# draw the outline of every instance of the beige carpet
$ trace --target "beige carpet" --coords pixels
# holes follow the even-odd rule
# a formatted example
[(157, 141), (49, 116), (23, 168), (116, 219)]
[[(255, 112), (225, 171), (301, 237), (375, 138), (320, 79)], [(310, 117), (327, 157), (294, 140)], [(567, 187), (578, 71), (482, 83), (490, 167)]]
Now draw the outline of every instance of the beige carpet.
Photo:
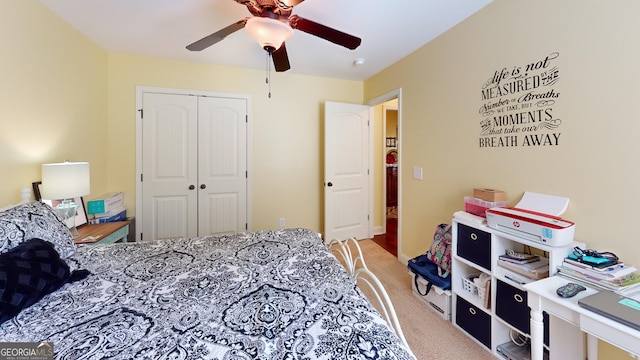
[(436, 359), (457, 360), (472, 360), (495, 359), (486, 348), (479, 345), (466, 336), (462, 331), (454, 327), (450, 321), (446, 321), (414, 296), (411, 287), (412, 281), (405, 264), (401, 264), (395, 257), (383, 249), (371, 240), (363, 240), (359, 242), (362, 249), (368, 268), (376, 274), (385, 287), (393, 303), (407, 341), (418, 360), (432, 360)]

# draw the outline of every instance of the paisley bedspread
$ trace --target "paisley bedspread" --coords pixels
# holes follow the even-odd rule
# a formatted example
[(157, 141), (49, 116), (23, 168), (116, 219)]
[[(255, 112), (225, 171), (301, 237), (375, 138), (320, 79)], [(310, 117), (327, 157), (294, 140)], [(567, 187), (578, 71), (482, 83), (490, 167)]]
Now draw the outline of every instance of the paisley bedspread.
[(414, 359), (355, 285), (340, 264), (315, 233), (304, 229), (285, 229), (209, 237), (149, 241), (125, 244), (82, 246), (67, 261), (72, 268), (88, 269), (92, 274), (82, 281), (67, 284), (0, 326), (0, 342), (52, 341), (57, 359), (332, 359)]

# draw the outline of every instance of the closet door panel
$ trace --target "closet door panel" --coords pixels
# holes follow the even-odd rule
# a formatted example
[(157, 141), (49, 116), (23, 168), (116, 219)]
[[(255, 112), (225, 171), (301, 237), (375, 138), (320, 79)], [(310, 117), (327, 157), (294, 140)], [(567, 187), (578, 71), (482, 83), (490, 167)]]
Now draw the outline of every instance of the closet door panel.
[(247, 103), (244, 99), (201, 97), (199, 101), (198, 122), (198, 174), (199, 192), (198, 231), (200, 236), (245, 231), (247, 219)]
[(143, 225), (143, 233), (146, 239), (154, 239), (197, 236), (197, 191), (190, 189), (190, 185), (195, 185), (197, 180), (197, 99), (193, 97), (169, 94), (145, 93), (143, 99), (145, 117), (143, 119), (143, 175), (142, 192), (144, 220)]

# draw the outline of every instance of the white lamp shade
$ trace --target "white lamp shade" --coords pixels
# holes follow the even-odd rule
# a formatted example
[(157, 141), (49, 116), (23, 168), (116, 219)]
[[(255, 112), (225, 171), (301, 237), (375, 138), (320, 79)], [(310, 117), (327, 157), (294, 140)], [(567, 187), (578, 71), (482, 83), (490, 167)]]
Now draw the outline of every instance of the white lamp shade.
[(70, 199), (86, 195), (90, 193), (90, 168), (88, 162), (66, 162), (62, 163), (42, 164), (42, 179), (41, 194), (43, 199), (56, 200)]
[(293, 29), (287, 24), (275, 19), (259, 17), (253, 17), (248, 19), (245, 25), (245, 28), (251, 36), (258, 40), (262, 48), (269, 46), (275, 49), (279, 49), (284, 41), (286, 41), (293, 33)]

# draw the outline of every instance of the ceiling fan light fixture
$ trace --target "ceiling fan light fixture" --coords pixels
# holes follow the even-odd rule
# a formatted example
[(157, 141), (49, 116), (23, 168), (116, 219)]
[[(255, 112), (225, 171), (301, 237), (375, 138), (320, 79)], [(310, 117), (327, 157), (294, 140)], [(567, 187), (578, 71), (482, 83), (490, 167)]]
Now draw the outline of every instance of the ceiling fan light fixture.
[(281, 47), (282, 43), (286, 41), (293, 33), (293, 29), (287, 24), (275, 19), (259, 17), (252, 17), (247, 20), (245, 27), (249, 34), (257, 40), (262, 48), (271, 47), (277, 50)]

